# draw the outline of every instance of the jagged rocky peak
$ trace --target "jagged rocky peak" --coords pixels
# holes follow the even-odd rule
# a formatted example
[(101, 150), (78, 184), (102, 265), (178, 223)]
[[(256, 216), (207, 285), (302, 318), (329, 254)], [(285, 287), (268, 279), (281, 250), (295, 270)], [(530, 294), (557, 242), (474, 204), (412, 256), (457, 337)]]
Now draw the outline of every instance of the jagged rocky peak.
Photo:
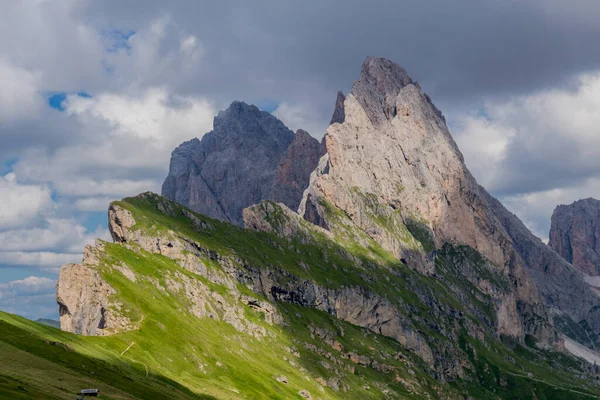
[[(339, 239), (365, 244), (368, 238), (416, 271), (426, 274), (436, 274), (436, 252), (447, 243), (466, 245), (474, 249), (489, 261), (488, 266), (511, 282), (510, 290), (497, 294), (497, 333), (523, 338), (527, 333), (549, 343), (556, 339), (545, 305), (556, 315), (578, 324), (586, 321), (592, 336), (600, 334), (600, 314), (593, 311), (600, 301), (578, 271), (530, 233), (522, 222), (479, 186), (464, 164), (463, 158), (446, 125), (443, 115), (402, 68), (386, 59), (369, 57), (363, 64), (360, 77), (348, 95), (338, 94), (332, 120), (324, 139), (325, 148), (304, 132), (292, 133), (276, 118), (252, 106), (237, 102), (216, 117), (214, 130), (201, 139), (185, 143), (173, 152), (170, 173), (162, 189), (165, 196), (204, 214), (242, 225), (242, 209), (265, 200), (273, 200), (299, 212), (306, 220), (327, 230)], [(253, 224), (260, 229), (268, 229), (267, 225)]]
[(213, 126), (213, 131), (221, 139), (229, 140), (234, 139), (243, 144), (247, 142), (252, 142), (256, 138), (262, 141), (268, 142), (274, 150), (279, 150), (286, 149), (289, 145), (293, 138), (293, 132), (288, 129), (281, 121), (268, 112), (262, 111), (257, 107), (253, 105), (249, 105), (244, 102), (233, 101), (227, 110), (220, 111), (214, 119)]
[[(307, 220), (333, 231), (337, 224), (329, 211), (332, 205), (351, 221), (342, 225), (344, 229), (351, 223), (397, 257), (419, 272), (434, 273), (433, 254), (426, 249), (439, 249), (446, 243), (468, 245), (486, 258), (495, 269), (505, 275), (511, 283), (511, 290), (500, 297), (497, 310), (498, 333), (522, 337), (527, 333), (551, 342), (555, 339), (545, 306), (549, 306), (555, 315), (560, 314), (577, 322), (599, 320), (590, 310), (600, 302), (589, 287), (571, 266), (532, 235), (517, 217), (508, 211), (479, 185), (465, 166), (463, 158), (446, 125), (445, 119), (429, 98), (401, 67), (385, 59), (368, 57), (363, 64), (360, 78), (347, 96), (338, 96), (333, 121), (325, 135), (327, 153), (314, 173), (299, 210)], [(434, 246), (415, 244), (410, 237), (421, 239), (429, 237)], [(415, 251), (425, 254), (422, 258), (415, 256)]]
[(584, 273), (591, 276), (600, 276), (600, 201), (592, 198), (577, 201), (569, 205), (558, 205), (552, 215), (549, 239), (549, 246), (564, 258)]
[[(470, 206), (463, 201), (461, 191), (478, 191), (477, 185), (462, 162), (462, 156), (437, 111), (404, 69), (386, 59), (369, 57), (363, 64), (360, 78), (353, 86), (351, 93), (344, 97), (338, 96), (335, 114), (340, 114), (343, 109), (344, 119), (333, 118), (343, 122), (334, 123), (328, 128), (325, 139), (328, 156), (327, 171), (317, 185), (324, 196), (351, 215), (356, 215), (355, 220), (366, 229), (367, 219), (352, 210), (356, 192), (374, 195), (387, 207), (409, 211), (427, 221), (439, 237), (439, 244), (456, 238), (463, 242), (475, 243), (474, 217)], [(448, 217), (460, 220), (462, 225), (470, 224), (472, 228), (467, 230), (443, 222)], [(494, 260), (499, 259), (500, 255), (489, 252)], [(393, 248), (402, 244), (388, 243)], [(318, 193), (312, 193), (313, 197), (318, 197)]]
[(172, 154), (169, 173), (163, 185), (161, 194), (208, 216), (242, 225), (242, 209), (266, 199), (281, 202), (294, 209), (298, 207), (303, 191), (307, 186), (310, 173), (315, 167), (323, 150), (319, 142), (303, 130), (294, 135), (281, 121), (271, 114), (260, 110), (255, 106), (236, 101), (214, 118), (213, 130), (200, 139), (193, 139), (180, 145)]
[(353, 86), (352, 93), (361, 105), (374, 125), (379, 124), (395, 115), (396, 98), (401, 89), (414, 82), (405, 70), (398, 65), (384, 58), (371, 57), (367, 57), (362, 66), (361, 71), (361, 77)]
[(345, 96), (342, 91), (338, 91), (336, 102), (334, 109), (334, 110), (330, 123), (330, 125), (336, 123), (343, 123), (345, 118), (345, 114), (344, 107)]

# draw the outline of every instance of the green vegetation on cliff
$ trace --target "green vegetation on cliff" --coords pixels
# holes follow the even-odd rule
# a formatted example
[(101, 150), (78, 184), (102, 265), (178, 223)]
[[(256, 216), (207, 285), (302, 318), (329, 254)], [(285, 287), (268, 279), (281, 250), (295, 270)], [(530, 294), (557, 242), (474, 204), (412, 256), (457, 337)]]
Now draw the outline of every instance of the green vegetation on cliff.
[[(171, 242), (162, 245), (169, 249), (178, 240), (190, 245), (180, 252), (207, 269), (194, 271), (180, 259), (149, 251), (133, 239), (123, 243), (98, 243), (95, 270), (112, 289), (111, 302), (119, 305), (113, 310), (131, 322), (131, 329), (110, 336), (86, 337), (68, 333), (0, 312), (0, 398), (69, 399), (82, 387), (100, 387), (103, 399), (239, 399), (303, 399), (307, 391), (313, 399), (462, 398), (493, 399), (499, 398), (580, 399), (595, 398), (600, 392), (576, 360), (553, 351), (536, 348), (532, 340), (525, 343), (495, 336), (496, 300), (473, 284), (483, 280), (502, 291), (507, 283), (473, 249), (446, 245), (435, 254), (427, 230), (415, 224), (402, 231), (435, 256), (436, 272), (431, 275), (420, 274), (364, 237), (362, 243), (345, 243), (303, 224), (305, 237), (280, 237), (275, 233), (257, 232), (210, 219), (149, 193), (113, 204), (130, 212), (136, 222), (129, 231)], [(399, 314), (407, 344), (412, 334), (431, 347), (432, 359), (427, 360), (426, 353), (383, 334), (387, 326), (380, 316), (391, 310)], [(352, 309), (341, 303), (340, 292), (351, 289), (362, 296), (357, 301), (374, 301), (382, 309)], [(280, 209), (271, 214), (271, 224), (283, 227), (294, 223)], [(338, 299), (329, 307), (309, 303), (321, 291), (328, 293), (319, 298)], [(270, 280), (272, 292), (263, 292), (251, 276), (258, 276), (263, 289)]]

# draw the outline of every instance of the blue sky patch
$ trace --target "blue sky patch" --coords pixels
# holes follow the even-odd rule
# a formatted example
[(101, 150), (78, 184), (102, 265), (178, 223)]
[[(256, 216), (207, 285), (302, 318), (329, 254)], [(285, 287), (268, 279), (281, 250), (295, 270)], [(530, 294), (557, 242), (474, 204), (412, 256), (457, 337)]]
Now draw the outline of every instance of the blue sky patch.
[(102, 60), (102, 62), (101, 63), (107, 76), (112, 76), (114, 73), (114, 66), (111, 66), (106, 60)]
[(3, 176), (13, 171), (13, 169), (14, 165), (18, 162), (18, 158), (13, 158), (0, 165), (0, 176)]
[[(83, 224), (89, 232), (94, 232), (97, 228), (101, 227), (108, 230), (108, 222), (107, 211), (102, 211), (103, 212), (93, 212), (85, 213), (85, 219)], [(108, 203), (106, 205), (106, 210), (110, 207)]]
[[(66, 99), (69, 93), (66, 92), (54, 92), (48, 95), (48, 106), (59, 111), (66, 111), (63, 103)], [(92, 98), (91, 94), (84, 91), (80, 91), (76, 93), (76, 95), (83, 98)]]
[[(57, 279), (57, 274), (49, 270), (44, 270), (37, 267), (18, 266), (6, 265), (0, 264), (0, 284), (9, 282), (17, 280), (21, 280), (26, 278), (30, 276), (43, 277), (51, 279)], [(55, 266), (59, 267), (60, 265)]]
[(65, 109), (62, 103), (66, 100), (67, 94), (66, 92), (60, 92), (52, 95), (48, 98), (48, 104), (50, 107), (59, 111), (64, 111)]

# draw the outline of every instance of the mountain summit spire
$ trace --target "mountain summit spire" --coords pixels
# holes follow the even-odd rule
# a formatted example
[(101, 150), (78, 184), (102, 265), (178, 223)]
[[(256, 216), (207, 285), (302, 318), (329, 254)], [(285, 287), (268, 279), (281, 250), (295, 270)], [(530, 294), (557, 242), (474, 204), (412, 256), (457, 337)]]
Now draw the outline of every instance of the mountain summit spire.
[[(563, 313), (574, 320), (598, 323), (600, 317), (591, 311), (600, 301), (572, 267), (532, 235), (522, 223), (479, 185), (465, 166), (463, 158), (446, 125), (444, 117), (402, 67), (384, 58), (368, 57), (362, 65), (360, 77), (347, 96), (337, 98), (335, 115), (340, 116), (328, 129), (325, 138), (327, 155), (315, 173), (301, 203), (300, 213), (307, 219), (333, 231), (353, 226), (375, 240), (378, 244), (414, 269), (426, 274), (435, 273), (434, 254), (415, 250), (421, 248), (404, 233), (408, 230), (427, 239), (422, 249), (440, 249), (447, 243), (466, 245), (476, 250), (494, 265), (494, 272), (506, 275), (513, 283), (504, 293), (496, 292), (498, 302), (497, 317), (497, 333), (522, 338), (528, 334), (550, 343), (556, 339), (544, 304), (551, 305), (554, 314)], [(331, 218), (328, 205), (335, 206), (348, 219), (341, 225)]]
[(361, 76), (359, 80), (355, 82), (351, 92), (356, 98), (366, 112), (374, 126), (377, 126), (395, 115), (395, 100), (402, 88), (414, 83), (408, 74), (401, 66), (390, 61), (384, 58), (371, 57), (367, 57), (363, 63), (361, 69)]

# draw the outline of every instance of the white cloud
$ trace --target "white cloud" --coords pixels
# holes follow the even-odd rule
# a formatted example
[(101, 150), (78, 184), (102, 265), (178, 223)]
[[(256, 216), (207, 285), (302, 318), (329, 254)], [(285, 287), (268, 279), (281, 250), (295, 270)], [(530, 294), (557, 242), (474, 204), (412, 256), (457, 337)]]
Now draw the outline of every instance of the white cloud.
[(0, 284), (0, 309), (9, 312), (25, 316), (30, 318), (49, 317), (55, 317), (57, 313), (57, 307), (55, 303), (55, 291), (56, 281), (45, 277), (39, 277), (31, 276), (21, 280), (17, 280)]
[(50, 189), (44, 185), (24, 185), (19, 183), (14, 173), (10, 173), (0, 178), (0, 196), (2, 200), (0, 204), (0, 264), (23, 265), (32, 265), (46, 267), (57, 266), (67, 260), (72, 260), (72, 255), (81, 253), (84, 245), (92, 243), (97, 236), (107, 237), (105, 229), (89, 233), (75, 218), (60, 218), (55, 215), (59, 205), (52, 200)]
[(116, 199), (113, 197), (91, 197), (85, 198), (78, 199), (73, 203), (77, 210), (86, 212), (93, 212), (106, 211), (108, 208), (110, 203)]
[(16, 227), (26, 227), (40, 219), (40, 215), (44, 212), (51, 210), (53, 206), (50, 189), (44, 185), (25, 185), (17, 183), (15, 173), (10, 173), (4, 176), (0, 176), (0, 217), (0, 231)]
[[(132, 193), (137, 194), (141, 192), (146, 191), (156, 186), (156, 181), (152, 180), (132, 180), (126, 179), (122, 180), (110, 179), (103, 180), (87, 179), (78, 179), (74, 180), (63, 180), (56, 182), (55, 188), (57, 192), (63, 195), (88, 197), (89, 196), (109, 195), (115, 197), (121, 196)], [(105, 203), (105, 208), (107, 208), (109, 203)], [(114, 197), (111, 201), (116, 199)]]
[(196, 98), (172, 95), (165, 87), (160, 88), (150, 88), (139, 93), (128, 94), (105, 93), (89, 98), (70, 96), (67, 100), (66, 109), (68, 114), (77, 116), (86, 124), (90, 119), (104, 121), (111, 127), (110, 134), (116, 139), (123, 137), (132, 137), (142, 139), (155, 147), (164, 148), (173, 148), (184, 140), (201, 135), (210, 130), (215, 110), (207, 100)]
[(456, 139), (474, 173), (490, 190), (495, 191), (522, 193), (528, 187), (534, 190), (544, 190), (576, 184), (578, 180), (589, 178), (591, 174), (600, 175), (600, 136), (598, 132), (600, 120), (600, 73), (580, 75), (576, 80), (574, 88), (554, 89), (526, 96), (515, 97), (503, 102), (488, 102), (484, 108), (484, 116), (464, 115), (457, 118)]
[(18, 310), (21, 302), (30, 303), (36, 300), (45, 302), (49, 296), (53, 296), (54, 290), (55, 292), (56, 281), (48, 278), (31, 276), (21, 280), (17, 280), (2, 284), (0, 284), (0, 305), (2, 305), (4, 310), (8, 306), (10, 311), (11, 306)]
[(118, 51), (105, 55), (106, 64), (111, 68), (113, 81), (120, 82), (126, 87), (152, 87), (185, 82), (190, 79), (197, 79), (206, 50), (197, 36), (183, 31), (170, 16), (162, 16), (150, 21), (147, 25), (142, 27), (132, 36), (127, 41), (128, 46), (127, 50)]
[(14, 65), (5, 59), (0, 58), (0, 123), (6, 123), (18, 119), (29, 118), (38, 113), (43, 106), (43, 100), (41, 96), (38, 92), (40, 83), (40, 74)]
[(551, 214), (557, 204), (569, 203), (582, 198), (591, 197), (600, 198), (600, 137), (598, 129), (600, 125), (600, 72), (580, 75), (571, 88), (553, 89), (526, 96), (515, 97), (502, 102), (487, 102), (481, 113), (461, 115), (456, 120), (457, 128), (455, 137), (469, 167), (480, 183), (489, 190), (497, 193), (508, 208), (520, 217), (533, 232), (543, 239), (547, 239)]
[(81, 262), (83, 247), (79, 253), (69, 253), (41, 252), (31, 251), (33, 252), (15, 251), (6, 252), (0, 251), (0, 264), (15, 266), (41, 267), (45, 270), (49, 270), (57, 273), (59, 268), (62, 264)]
[(506, 196), (502, 199), (504, 204), (512, 211), (521, 218), (534, 234), (546, 241), (549, 234), (550, 218), (557, 205), (564, 204), (569, 204), (580, 199), (590, 197), (600, 199), (600, 177), (594, 177), (586, 180), (574, 186), (562, 187), (536, 192)]
[(0, 19), (0, 37), (11, 39), (0, 41), (0, 53), (21, 68), (35, 67), (40, 69), (36, 88), (50, 91), (79, 90), (90, 84), (90, 76), (102, 76), (102, 66), (103, 48), (100, 35), (85, 19), (82, 13), (85, 0), (68, 0), (56, 2), (35, 0), (20, 0), (18, 1), (3, 1)]
[[(211, 129), (215, 110), (209, 102), (203, 99), (170, 95), (166, 88), (152, 88), (136, 94), (105, 93), (87, 99), (77, 96), (69, 97), (65, 105), (69, 118), (77, 119), (82, 126), (79, 142), (64, 146), (52, 152), (37, 148), (26, 151), (13, 168), (21, 179), (32, 182), (49, 184), (58, 195), (74, 199), (79, 210), (97, 210), (100, 206), (99, 197), (113, 200), (147, 191), (159, 191), (162, 180), (166, 175), (172, 150), (182, 142), (202, 135)], [(84, 200), (93, 197), (97, 200)], [(102, 209), (108, 206), (106, 201)]]
[(467, 116), (460, 116), (457, 122), (460, 128), (460, 133), (456, 138), (461, 151), (465, 156), (469, 167), (474, 172), (478, 179), (479, 183), (486, 187), (491, 187), (496, 176), (497, 172), (494, 168), (489, 168), (490, 165), (495, 165), (501, 163), (505, 158), (505, 154), (506, 148), (515, 134), (515, 128), (508, 126), (502, 126), (491, 121), (485, 117)]
[(54, 289), (55, 285), (55, 281), (48, 278), (42, 277), (37, 277), (31, 276), (21, 280), (17, 280), (2, 284), (0, 284), (0, 296), (6, 295), (8, 291), (16, 292), (23, 294), (36, 294), (47, 291), (50, 289)]
[(182, 39), (180, 43), (180, 51), (187, 53), (195, 50), (198, 46), (198, 38), (193, 35), (189, 35)]
[(26, 229), (18, 229), (0, 232), (0, 252), (23, 251), (58, 251), (77, 252), (82, 251), (83, 247), (87, 244), (93, 243), (94, 239), (103, 233), (103, 231), (95, 232), (89, 232), (74, 219), (68, 218), (63, 219), (50, 217), (45, 220), (43, 226)]

